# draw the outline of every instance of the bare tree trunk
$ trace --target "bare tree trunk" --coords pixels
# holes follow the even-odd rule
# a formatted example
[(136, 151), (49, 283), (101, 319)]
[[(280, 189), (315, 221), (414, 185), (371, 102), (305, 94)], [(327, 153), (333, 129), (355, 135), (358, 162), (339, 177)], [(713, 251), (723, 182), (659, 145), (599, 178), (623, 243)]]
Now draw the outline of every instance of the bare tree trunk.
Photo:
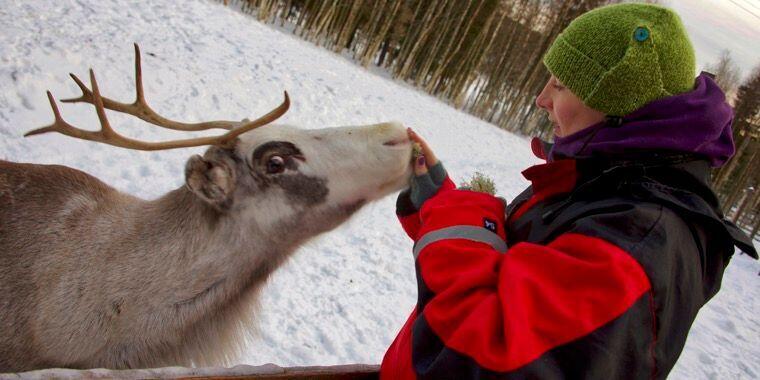
[(360, 60), (366, 53), (369, 47), (372, 38), (379, 26), (385, 7), (389, 0), (376, 0), (370, 13), (370, 20), (366, 28), (362, 28), (364, 37), (363, 46), (360, 51), (358, 47), (355, 49), (353, 58), (356, 60)]
[(722, 189), (724, 186), (726, 181), (734, 171), (739, 161), (741, 156), (745, 153), (747, 147), (751, 141), (751, 139), (744, 136), (739, 143), (738, 148), (734, 156), (728, 161), (727, 165), (724, 165), (718, 172), (714, 181), (713, 180), (714, 186), (718, 189)]
[[(475, 81), (483, 59), (495, 33), (499, 29), (499, 25), (493, 26), (495, 20), (498, 12), (492, 12), (488, 17), (483, 27), (476, 38), (464, 51), (463, 63), (458, 65), (451, 69), (452, 73), (446, 76), (450, 78), (442, 87), (435, 90), (443, 93), (446, 97), (453, 100), (453, 103), (456, 108), (462, 108), (468, 97), (470, 96), (469, 91)], [(501, 19), (502, 21), (506, 13), (502, 13)]]
[(743, 215), (745, 211), (748, 204), (753, 200), (754, 190), (751, 186), (744, 191), (744, 196), (735, 212), (733, 219), (733, 223), (738, 223)]
[(352, 36), (356, 33), (360, 12), (364, 3), (363, 0), (354, 0), (353, 2), (346, 21), (340, 31), (334, 47), (334, 51), (339, 52), (345, 48), (349, 48), (348, 44)]
[(369, 65), (369, 64), (377, 53), (377, 51), (381, 43), (385, 40), (394, 20), (395, 20), (403, 2), (399, 0), (397, 0), (391, 11), (387, 16), (386, 22), (385, 22), (376, 36), (368, 46), (361, 60), (361, 65), (365, 67)]
[(305, 21), (303, 27), (299, 36), (307, 40), (309, 40), (312, 35), (313, 30), (315, 25), (319, 19), (319, 17), (327, 6), (328, 6), (328, 2), (324, 1), (307, 1), (304, 6), (303, 10), (308, 16)]
[(290, 18), (292, 10), (292, 1), (294, 0), (287, 0), (284, 6), (284, 11), (280, 18), (281, 22), (280, 21), (280, 26), (284, 26), (284, 23)]
[(750, 236), (752, 240), (757, 234), (760, 227), (760, 189), (756, 188), (754, 192), (754, 199), (752, 203), (753, 217), (751, 222), (752, 230)]
[(322, 32), (327, 24), (331, 21), (336, 12), (339, 0), (335, 0), (331, 2), (324, 1), (325, 6), (326, 4), (327, 9), (321, 8), (323, 11), (319, 18), (315, 28), (311, 35), (312, 38), (318, 45), (321, 38)]
[[(479, 48), (480, 53), (474, 66), (474, 70), (480, 71), (484, 60), (489, 52), (491, 51), (493, 44), (502, 28), (504, 21), (508, 14), (506, 11), (502, 11), (499, 19), (496, 23), (494, 30), (490, 35), (485, 46)], [(476, 104), (481, 97), (481, 86), (485, 87), (487, 81), (479, 80), (475, 87), (473, 93), (478, 94), (472, 97), (473, 102), (466, 106), (469, 108), (469, 105)]]
[[(432, 74), (425, 89), (429, 92), (433, 93), (444, 71), (448, 68), (452, 60), (460, 51), (466, 39), (468, 33), (473, 23), (479, 14), (483, 6), (487, 2), (483, 1), (479, 1), (477, 6), (469, 17), (465, 17), (457, 26), (452, 36), (453, 37), (457, 37), (456, 42), (453, 46), (454, 38), (450, 39), (450, 40), (443, 52), (442, 63), (438, 65)], [(467, 16), (471, 8), (468, 6), (465, 11), (464, 15)], [(483, 33), (486, 28), (483, 28), (480, 33)]]
[(433, 30), (433, 25), (432, 20), (436, 19), (439, 16), (443, 9), (442, 7), (433, 7), (429, 8), (422, 23), (422, 30), (419, 37), (416, 40), (403, 65), (399, 71), (396, 77), (407, 79), (412, 68), (412, 66), (416, 58), (417, 53), (429, 35)]
[[(293, 33), (303, 37), (303, 32), (305, 28), (305, 23), (307, 19), (307, 15), (309, 14), (308, 5), (308, 1), (300, 7), (299, 12), (299, 16), (295, 23), (295, 27)], [(302, 32), (298, 33), (298, 30), (299, 26)]]
[(260, 0), (258, 7), (258, 19), (266, 24), (273, 15), (273, 11), (277, 5), (278, 1), (276, 0)]
[[(743, 190), (745, 190), (748, 180), (751, 174), (751, 170), (745, 170), (740, 176), (737, 180), (733, 190), (730, 193), (726, 199), (724, 205), (726, 209), (726, 214), (732, 209), (735, 204), (737, 200), (741, 195)], [(753, 164), (757, 155), (757, 151), (754, 151), (749, 162)]]
[[(494, 67), (495, 71), (488, 76), (500, 79), (489, 81), (488, 85), (484, 90), (485, 94), (485, 100), (480, 106), (476, 106), (476, 113), (485, 118), (489, 121), (493, 121), (500, 108), (504, 107), (497, 103), (503, 104), (508, 101), (504, 89), (509, 87), (510, 76), (515, 67), (525, 65), (524, 61), (515, 58), (519, 56), (515, 52), (514, 46), (518, 43), (518, 31), (525, 26), (535, 14), (535, 7), (527, 7), (527, 1), (523, 1), (516, 5), (523, 13), (514, 15), (514, 19), (510, 18), (511, 27), (503, 39), (506, 41), (505, 46), (499, 49), (500, 56), (497, 63)], [(528, 38), (527, 34), (522, 38)]]
[(329, 49), (334, 50), (342, 28), (346, 25), (346, 21), (351, 9), (352, 5), (351, 6), (344, 1), (335, 0), (335, 9), (334, 14), (325, 28), (325, 37), (323, 46)]
[(423, 5), (430, 3), (431, 4), (435, 4), (432, 2), (428, 2), (424, 0), (418, 0), (412, 19), (412, 22), (410, 27), (403, 39), (403, 43), (399, 49), (399, 53), (395, 61), (391, 67), (394, 77), (399, 77), (398, 72), (403, 63), (408, 57), (409, 53), (413, 47), (422, 28), (422, 19), (424, 13), (424, 9)]
[(445, 41), (453, 39), (455, 31), (453, 26), (458, 18), (456, 10), (457, 0), (446, 0), (441, 6), (447, 11), (439, 18), (440, 24), (435, 22), (433, 29), (439, 31), (431, 36), (431, 42), (428, 50), (422, 52), (423, 59), (416, 69), (416, 74), (414, 78), (415, 85), (420, 86), (426, 82), (429, 75), (429, 71), (433, 64), (440, 60), (440, 57)]

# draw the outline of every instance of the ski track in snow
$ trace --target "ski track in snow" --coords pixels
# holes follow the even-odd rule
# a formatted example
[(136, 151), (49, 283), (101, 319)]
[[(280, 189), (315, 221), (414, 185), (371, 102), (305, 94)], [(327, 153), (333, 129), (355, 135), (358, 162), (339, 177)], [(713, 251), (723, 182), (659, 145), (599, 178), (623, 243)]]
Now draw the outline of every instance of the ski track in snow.
[[(84, 170), (122, 191), (145, 198), (154, 198), (183, 184), (184, 162), (193, 154), (203, 152), (203, 147), (161, 152), (137, 152), (50, 134), (23, 139), (23, 132), (50, 123), (53, 117), (44, 92), (49, 88), (57, 99), (78, 96), (80, 91), (67, 75), (71, 71), (86, 80), (88, 66), (95, 69), (103, 95), (126, 102), (134, 99), (133, 42), (141, 44), (146, 95), (151, 106), (164, 116), (190, 122), (214, 119), (240, 119), (264, 114), (281, 102), (283, 89), (291, 93), (292, 109), (278, 122), (308, 128), (368, 124), (394, 119), (412, 127), (428, 139), (457, 182), (478, 170), (494, 178), (499, 195), (512, 199), (528, 184), (519, 172), (538, 161), (531, 155), (527, 138), (508, 133), (451, 107), (406, 85), (361, 68), (345, 58), (211, 1), (62, 0), (58, 1), (6, 1), (0, 9), (0, 158), (14, 161), (61, 164)], [(346, 224), (306, 245), (273, 276), (263, 292), (258, 339), (251, 341), (241, 363), (256, 365), (271, 362), (282, 366), (378, 363), (412, 308), (417, 297), (410, 243), (395, 219), (393, 196), (367, 206)], [(743, 255), (735, 257), (725, 273), (722, 290), (700, 313), (671, 378), (758, 378), (760, 374), (760, 327), (757, 291), (759, 264)], [(134, 138), (155, 141), (188, 136), (150, 126), (138, 120), (111, 112), (108, 117), (120, 132)], [(66, 121), (93, 129), (99, 124), (91, 106), (58, 103)]]

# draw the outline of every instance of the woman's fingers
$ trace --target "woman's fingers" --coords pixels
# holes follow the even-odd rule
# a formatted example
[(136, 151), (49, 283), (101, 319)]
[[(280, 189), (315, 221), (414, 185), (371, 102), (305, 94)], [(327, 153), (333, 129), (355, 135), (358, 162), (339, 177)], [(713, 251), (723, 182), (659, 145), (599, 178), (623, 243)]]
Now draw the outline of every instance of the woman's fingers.
[[(414, 131), (410, 127), (407, 130), (409, 136), (411, 140), (419, 144), (422, 150), (422, 153), (425, 158), (427, 166), (428, 167), (432, 166), (438, 163), (438, 159), (437, 158), (430, 147), (425, 140)], [(417, 170), (416, 166), (419, 166), (415, 163), (415, 170)]]

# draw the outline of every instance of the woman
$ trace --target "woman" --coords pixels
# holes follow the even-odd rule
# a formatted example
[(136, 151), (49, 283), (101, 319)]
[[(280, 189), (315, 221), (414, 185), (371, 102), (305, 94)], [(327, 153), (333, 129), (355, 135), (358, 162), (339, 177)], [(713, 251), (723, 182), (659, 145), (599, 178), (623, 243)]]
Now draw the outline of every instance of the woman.
[(390, 379), (413, 378), (665, 378), (676, 362), (698, 310), (719, 290), (722, 274), (736, 246), (757, 258), (749, 239), (723, 216), (709, 182), (709, 167), (721, 166), (734, 152), (731, 130), (732, 112), (714, 81), (704, 73), (695, 78), (694, 50), (677, 15), (665, 8), (646, 4), (620, 4), (595, 9), (572, 21), (549, 49), (543, 60), (552, 76), (536, 100), (555, 126), (554, 146), (533, 142), (534, 153), (548, 161), (522, 172), (533, 184), (506, 208), (497, 197), (456, 189), (430, 148), (412, 131), (409, 136), (422, 144), (424, 156), (417, 160), (411, 188), (399, 196), (397, 211), (404, 229), (414, 241), (419, 303), (385, 355), (380, 376)]

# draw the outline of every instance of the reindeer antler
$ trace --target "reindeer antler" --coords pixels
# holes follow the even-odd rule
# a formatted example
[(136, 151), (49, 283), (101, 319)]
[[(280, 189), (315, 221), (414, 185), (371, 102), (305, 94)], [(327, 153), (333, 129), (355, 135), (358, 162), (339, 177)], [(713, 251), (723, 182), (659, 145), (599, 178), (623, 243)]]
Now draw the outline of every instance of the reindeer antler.
[[(94, 104), (102, 128), (98, 131), (88, 131), (77, 128), (63, 120), (51, 92), (46, 91), (56, 120), (50, 125), (27, 132), (24, 137), (49, 132), (57, 132), (71, 137), (104, 143), (125, 148), (141, 150), (160, 150), (209, 145), (226, 146), (241, 134), (258, 127), (271, 123), (285, 113), (288, 109), (290, 104), (288, 94), (284, 92), (285, 99), (282, 104), (267, 114), (253, 121), (238, 122), (234, 121), (214, 121), (190, 124), (169, 120), (159, 115), (149, 107), (145, 101), (143, 90), (139, 46), (135, 43), (136, 63), (136, 87), (137, 97), (134, 103), (130, 104), (121, 103), (101, 96), (99, 90), (93, 70), (89, 70), (92, 89), (91, 92), (75, 74), (70, 74), (84, 94), (78, 98), (61, 100), (68, 103), (82, 102)], [(158, 126), (170, 129), (186, 131), (195, 131), (216, 128), (230, 129), (228, 133), (218, 136), (204, 137), (163, 142), (147, 142), (131, 139), (118, 134), (111, 127), (104, 112), (106, 108), (131, 115)]]

